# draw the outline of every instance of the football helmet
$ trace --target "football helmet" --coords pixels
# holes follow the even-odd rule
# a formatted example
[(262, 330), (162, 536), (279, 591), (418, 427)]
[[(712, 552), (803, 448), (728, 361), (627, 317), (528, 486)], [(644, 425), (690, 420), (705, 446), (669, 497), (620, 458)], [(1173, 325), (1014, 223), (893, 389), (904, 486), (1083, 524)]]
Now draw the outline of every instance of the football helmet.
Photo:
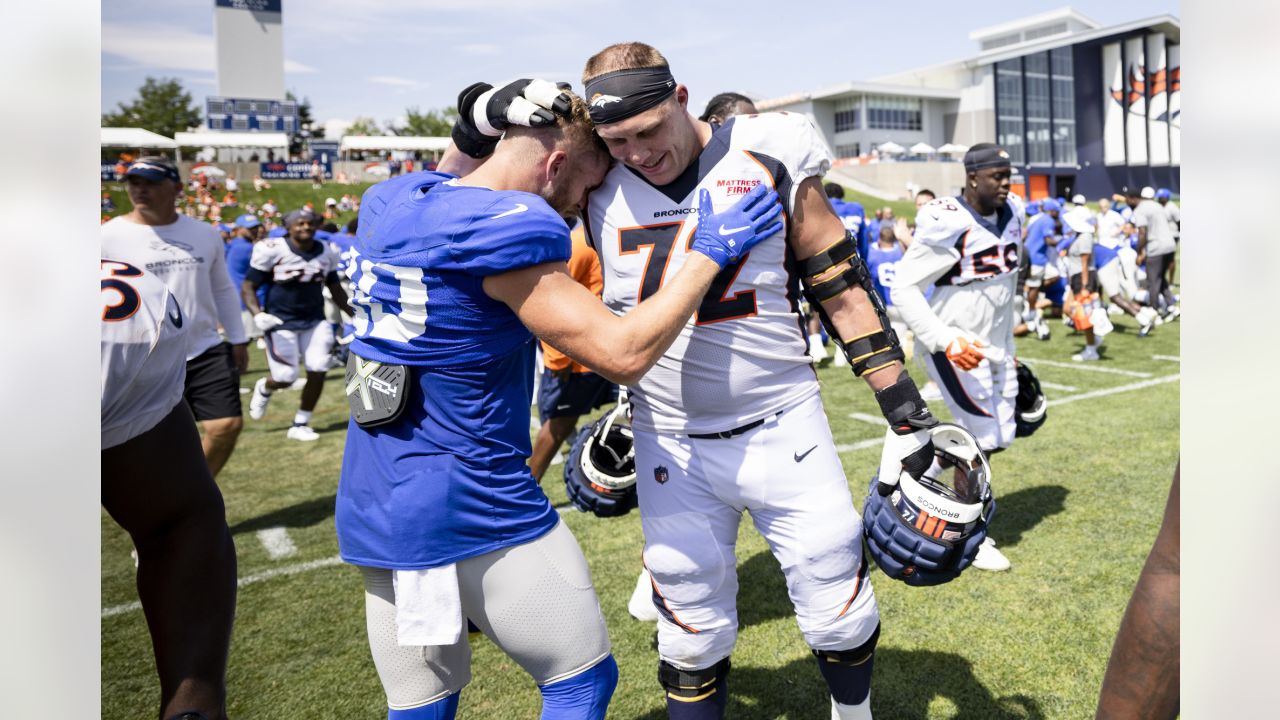
[(582, 429), (573, 437), (569, 456), (565, 463), (563, 474), (568, 498), (582, 511), (589, 511), (601, 517), (613, 517), (625, 514), (637, 505), (636, 478), (633, 437), (630, 423), (629, 404), (623, 402), (590, 425)]
[(1018, 393), (1015, 402), (1015, 437), (1026, 437), (1031, 435), (1047, 420), (1047, 399), (1043, 393), (1038, 379), (1026, 364), (1019, 362), (1017, 368)]
[(987, 534), (987, 528), (996, 510), (990, 484), (990, 467), (974, 436), (958, 425), (942, 423), (930, 429), (935, 457), (931, 468), (917, 481), (904, 471), (893, 486), (874, 479), (864, 507), (864, 534), (868, 552), (885, 574), (914, 586), (928, 586), (950, 582), (971, 564)]

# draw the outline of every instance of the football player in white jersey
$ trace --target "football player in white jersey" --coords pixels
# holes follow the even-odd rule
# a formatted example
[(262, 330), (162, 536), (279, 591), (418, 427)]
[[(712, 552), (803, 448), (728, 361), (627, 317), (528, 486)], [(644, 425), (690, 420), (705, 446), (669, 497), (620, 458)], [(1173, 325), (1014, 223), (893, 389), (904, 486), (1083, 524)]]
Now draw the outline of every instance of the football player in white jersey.
[[(960, 196), (938, 198), (920, 208), (913, 243), (898, 263), (892, 299), (913, 333), (931, 378), (939, 385), (956, 422), (975, 435), (981, 448), (989, 455), (1009, 447), (1015, 436), (1015, 402), (1018, 390), (1013, 333), (1018, 320), (1015, 311), (1024, 214), (1023, 202), (1009, 191), (1011, 168), (1008, 153), (992, 143), (979, 143), (965, 153), (966, 185)], [(1010, 564), (987, 538), (973, 565), (981, 569), (1005, 570)], [(931, 298), (926, 301), (923, 292), (931, 284), (935, 285)]]
[(164, 283), (152, 274), (126, 262), (101, 260), (102, 329), (101, 334), (101, 490), (103, 508), (130, 534), (138, 555), (137, 589), (152, 639), (161, 692), (160, 717), (169, 720), (225, 720), (225, 676), (236, 594), (236, 560), (232, 537), (226, 522), (223, 499), (206, 463), (192, 412), (184, 401), (188, 333), (192, 324)]
[(724, 717), (730, 657), (737, 635), (735, 542), (742, 513), (747, 510), (781, 564), (799, 625), (832, 694), (833, 713), (842, 718), (869, 718), (872, 656), (879, 633), (879, 615), (862, 551), (862, 527), (825, 416), (799, 310), (801, 281), (856, 372), (873, 388), (890, 424), (885, 450), (887, 477), (926, 469), (934, 453), (926, 428), (936, 423), (901, 364), (902, 355), (850, 235), (827, 201), (820, 179), (832, 160), (827, 146), (805, 115), (777, 113), (739, 115), (714, 128), (687, 111), (688, 90), (675, 82), (664, 57), (648, 44), (627, 43), (608, 47), (590, 59), (582, 76), (596, 129), (618, 162), (591, 196), (585, 220), (589, 240), (602, 258), (605, 303), (621, 314), (655, 293), (686, 262), (699, 208), (726, 208), (761, 183), (776, 189), (783, 203), (785, 227), (721, 273), (691, 320), (661, 359), (631, 390), (639, 503), (645, 538), (644, 563), (652, 575), (652, 596), (658, 611), (659, 681), (666, 693), (669, 717), (678, 720)]

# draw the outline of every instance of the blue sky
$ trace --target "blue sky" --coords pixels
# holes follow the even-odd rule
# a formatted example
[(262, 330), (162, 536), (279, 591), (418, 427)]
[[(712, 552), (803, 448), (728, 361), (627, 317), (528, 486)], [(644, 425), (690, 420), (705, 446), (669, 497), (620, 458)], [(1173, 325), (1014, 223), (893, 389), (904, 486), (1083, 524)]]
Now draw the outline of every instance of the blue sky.
[[(676, 79), (690, 87), (690, 106), (698, 113), (713, 94), (730, 89), (758, 97), (773, 97), (962, 58), (977, 52), (970, 31), (1065, 6), (1060, 2), (893, 3), (743, 0), (737, 3), (582, 0), (283, 0), (286, 86), (311, 101), (317, 121), (367, 116), (382, 122), (402, 116), (408, 106), (431, 109), (453, 105), (459, 89), (479, 79), (494, 82), (528, 75), (568, 80), (580, 91), (580, 72), (587, 57), (610, 43), (637, 40), (653, 44), (669, 58)], [(132, 98), (147, 75), (179, 77), (202, 107), (204, 96), (215, 94), (213, 0), (112, 0), (102, 5), (102, 110)], [(1179, 11), (1172, 0), (1078, 0), (1069, 6), (1104, 26)]]

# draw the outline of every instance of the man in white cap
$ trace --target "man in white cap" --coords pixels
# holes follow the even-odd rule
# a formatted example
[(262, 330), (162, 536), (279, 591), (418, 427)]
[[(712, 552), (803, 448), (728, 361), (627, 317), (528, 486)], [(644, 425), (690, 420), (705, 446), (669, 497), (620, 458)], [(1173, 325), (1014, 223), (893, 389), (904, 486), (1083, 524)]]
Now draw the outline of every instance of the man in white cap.
[(1165, 267), (1173, 259), (1176, 248), (1166, 212), (1154, 199), (1155, 191), (1150, 187), (1144, 187), (1140, 193), (1131, 187), (1126, 193), (1126, 202), (1133, 211), (1132, 217), (1139, 234), (1137, 263), (1141, 266), (1145, 261), (1147, 276), (1148, 304), (1159, 312), (1163, 320), (1170, 321), (1178, 317), (1181, 313), (1167, 284)]

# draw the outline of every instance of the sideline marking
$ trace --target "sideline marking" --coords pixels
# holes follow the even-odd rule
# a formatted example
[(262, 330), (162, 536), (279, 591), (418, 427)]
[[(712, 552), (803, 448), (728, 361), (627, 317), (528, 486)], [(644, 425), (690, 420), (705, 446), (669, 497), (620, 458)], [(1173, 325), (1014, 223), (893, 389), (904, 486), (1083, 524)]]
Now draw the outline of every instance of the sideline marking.
[[(241, 588), (260, 582), (277, 577), (297, 574), (316, 569), (344, 564), (339, 555), (293, 565), (268, 570), (239, 578), (237, 582), (237, 588)], [(128, 603), (107, 608), (102, 611), (102, 617), (105, 618), (140, 609), (141, 605), (138, 600)]]
[(1180, 380), (1180, 374), (1174, 374), (1134, 383), (1082, 393), (1049, 401), (1047, 406), (1051, 407), (1077, 401), (1096, 398), (1133, 390), (1141, 389)]
[(848, 418), (883, 427), (888, 427), (887, 421), (881, 416), (858, 412), (852, 412), (848, 414)]
[(1078, 390), (1078, 388), (1074, 386), (1064, 385), (1041, 380), (1040, 385), (1045, 388), (1067, 392), (1074, 392)]
[(1158, 360), (1174, 362), (1180, 363), (1180, 356), (1160, 355), (1156, 355), (1152, 355), (1152, 360)]
[[(277, 577), (297, 574), (316, 569), (344, 564), (339, 555), (298, 564), (272, 569), (239, 578), (236, 584), (240, 588)], [(1139, 382), (1084, 393), (1048, 401), (1048, 405), (1053, 406), (1065, 404), (1079, 400), (1091, 399), (1154, 386), (1180, 380), (1180, 373)], [(876, 447), (883, 444), (885, 438), (881, 437), (850, 443), (836, 444), (835, 449), (839, 454)], [(135, 601), (102, 609), (101, 618), (106, 618), (141, 609), (140, 602)], [(576, 509), (570, 502), (556, 508), (561, 513), (571, 509)]]
[(271, 559), (276, 560), (292, 556), (297, 553), (297, 548), (289, 536), (286, 528), (281, 526), (261, 530), (256, 533), (257, 538), (267, 551)]
[(1063, 362), (1018, 356), (1018, 361), (1026, 361), (1030, 363), (1056, 367), (1067, 368), (1091, 372), (1107, 373), (1142, 378), (1152, 378), (1152, 373), (1097, 366), (1093, 364), (1081, 362)]

